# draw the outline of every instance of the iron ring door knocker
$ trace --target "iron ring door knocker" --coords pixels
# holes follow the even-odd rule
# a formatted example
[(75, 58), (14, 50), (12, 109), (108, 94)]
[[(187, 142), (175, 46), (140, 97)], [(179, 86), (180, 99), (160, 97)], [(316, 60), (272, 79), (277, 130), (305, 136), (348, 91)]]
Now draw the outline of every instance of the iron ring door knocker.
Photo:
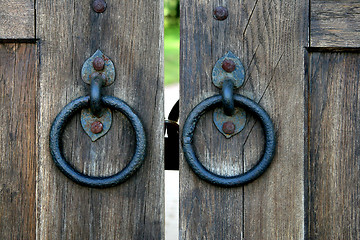
[[(56, 117), (51, 127), (49, 144), (52, 157), (56, 165), (68, 178), (81, 185), (98, 188), (102, 188), (114, 186), (125, 181), (138, 170), (144, 161), (146, 153), (146, 140), (144, 128), (139, 118), (125, 102), (118, 98), (111, 96), (101, 96), (101, 86), (104, 84), (101, 77), (94, 77), (91, 82), (91, 92), (90, 96), (85, 96), (77, 98), (65, 106)], [(79, 111), (90, 107), (93, 114), (98, 114), (102, 107), (106, 107), (120, 112), (125, 115), (130, 122), (134, 130), (136, 142), (135, 152), (131, 160), (126, 167), (119, 172), (113, 175), (105, 177), (98, 177), (86, 175), (78, 171), (68, 163), (63, 154), (61, 142), (62, 134), (68, 121)]]
[[(233, 93), (234, 81), (236, 85), (236, 80), (223, 79), (222, 86), (222, 95), (215, 95), (204, 100), (200, 103), (191, 111), (186, 120), (183, 128), (182, 137), (182, 145), (185, 158), (194, 173), (202, 179), (212, 184), (224, 187), (232, 187), (244, 185), (256, 179), (265, 172), (274, 157), (276, 145), (275, 133), (273, 124), (267, 112), (254, 101), (244, 96)], [(259, 120), (264, 131), (265, 139), (265, 149), (261, 158), (253, 168), (242, 174), (234, 176), (222, 176), (214, 173), (205, 168), (199, 160), (196, 155), (193, 148), (193, 137), (196, 126), (199, 120), (204, 113), (212, 109), (223, 107), (225, 114), (232, 115), (235, 107), (240, 107), (249, 112), (256, 118)], [(234, 57), (232, 55), (228, 53), (227, 58)]]

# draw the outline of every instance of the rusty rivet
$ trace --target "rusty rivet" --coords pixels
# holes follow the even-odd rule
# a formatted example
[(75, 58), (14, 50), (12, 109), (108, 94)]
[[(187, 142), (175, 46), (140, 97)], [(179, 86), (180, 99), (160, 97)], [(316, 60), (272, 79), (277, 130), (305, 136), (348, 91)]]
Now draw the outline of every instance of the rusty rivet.
[(95, 134), (101, 133), (103, 130), (103, 125), (100, 121), (96, 121), (92, 123), (91, 126), (91, 132)]
[(98, 13), (103, 13), (106, 9), (107, 5), (105, 1), (106, 0), (94, 0), (92, 6), (94, 11)]
[(228, 121), (224, 123), (222, 127), (223, 132), (226, 134), (233, 134), (235, 131), (235, 124), (233, 122), (229, 121)]
[(228, 10), (227, 8), (222, 6), (219, 6), (214, 9), (214, 15), (213, 15), (215, 19), (221, 21), (225, 20), (228, 16)]
[(105, 63), (103, 59), (104, 58), (98, 57), (96, 57), (93, 61), (93, 66), (95, 70), (100, 71), (104, 69), (104, 65)]
[(222, 66), (223, 70), (230, 73), (231, 72), (235, 71), (236, 67), (236, 66), (235, 62), (230, 59), (225, 59), (222, 64)]

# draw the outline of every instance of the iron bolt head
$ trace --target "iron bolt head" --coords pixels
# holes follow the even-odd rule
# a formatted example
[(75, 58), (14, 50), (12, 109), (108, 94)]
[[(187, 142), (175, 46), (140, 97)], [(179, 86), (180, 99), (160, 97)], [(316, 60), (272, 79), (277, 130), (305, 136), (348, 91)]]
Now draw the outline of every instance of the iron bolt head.
[(92, 123), (91, 126), (91, 132), (95, 134), (101, 133), (103, 130), (103, 125), (100, 121), (96, 121)]
[(214, 14), (213, 17), (217, 20), (221, 21), (225, 20), (228, 16), (228, 10), (227, 8), (222, 6), (219, 6), (215, 8), (213, 14)]
[(94, 0), (92, 6), (94, 11), (98, 13), (103, 13), (106, 9), (107, 5), (105, 1), (106, 0)]
[(236, 67), (236, 66), (235, 62), (229, 59), (225, 59), (222, 64), (222, 66), (223, 70), (230, 73), (234, 71), (235, 71)]
[(104, 58), (98, 57), (96, 57), (93, 61), (93, 66), (95, 70), (100, 71), (104, 69), (104, 65), (105, 63), (103, 59)]
[(235, 124), (233, 122), (229, 121), (228, 121), (224, 123), (222, 127), (223, 132), (226, 134), (233, 134), (235, 131)]

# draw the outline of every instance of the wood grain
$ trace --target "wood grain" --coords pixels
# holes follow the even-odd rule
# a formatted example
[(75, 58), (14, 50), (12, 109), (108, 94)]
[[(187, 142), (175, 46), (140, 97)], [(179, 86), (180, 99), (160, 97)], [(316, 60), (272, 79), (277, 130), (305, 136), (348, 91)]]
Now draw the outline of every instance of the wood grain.
[(0, 2), (0, 39), (35, 39), (35, 15), (34, 0), (4, 0)]
[(311, 29), (310, 31), (311, 47), (360, 47), (360, 2), (357, 0), (311, 0), (311, 21), (310, 25)]
[(0, 112), (1, 110), (0, 119), (0, 194), (0, 239), (35, 239), (36, 215), (36, 199), (35, 195), (36, 165), (36, 91), (37, 69), (38, 60), (37, 55), (37, 48), (35, 44), (0, 44)]
[(360, 117), (359, 97), (360, 65), (360, 55), (356, 53), (312, 53), (310, 60), (310, 90), (309, 94), (310, 100), (310, 109), (309, 113), (310, 125), (310, 150), (308, 182), (309, 188), (309, 201), (308, 205), (309, 225), (309, 239), (360, 239), (360, 191), (359, 184), (360, 180), (359, 155), (358, 151), (360, 147), (358, 137), (360, 133), (360, 129), (358, 121)]
[[(41, 59), (39, 99), (39, 172), (37, 180), (38, 212), (37, 238), (43, 239), (164, 239), (164, 216), (163, 120), (163, 1), (121, 1), (107, 0), (107, 10), (101, 14), (95, 13), (91, 7), (92, 0), (81, 1), (69, 0), (46, 0), (37, 2), (37, 35), (41, 40)], [(80, 72), (84, 61), (94, 53), (98, 48), (113, 61), (116, 69), (116, 79), (114, 84), (104, 89), (104, 94), (112, 95), (124, 100), (133, 108), (143, 122), (147, 136), (148, 149), (145, 163), (137, 173), (125, 183), (117, 187), (102, 190), (86, 188), (75, 184), (64, 176), (54, 165), (50, 156), (48, 146), (48, 138), (50, 126), (56, 115), (65, 105), (77, 97), (89, 94), (89, 88), (80, 78)], [(116, 173), (124, 167), (132, 156), (135, 142), (133, 130), (122, 114), (115, 112), (112, 127), (107, 135), (93, 143), (80, 126), (79, 114), (72, 119), (64, 133), (64, 153), (69, 162), (82, 172), (95, 176), (104, 176)]]
[[(181, 7), (181, 37), (180, 98), (181, 124), (185, 121), (186, 116), (194, 106), (207, 97), (220, 93), (211, 83), (211, 72), (215, 62), (229, 50), (239, 56), (246, 69), (245, 85), (235, 92), (246, 95), (258, 102), (269, 114), (273, 120), (276, 128), (278, 141), (277, 153), (273, 163), (266, 173), (254, 182), (244, 187), (225, 189), (210, 185), (199, 179), (194, 175), (182, 157), (180, 167), (180, 239), (304, 239), (304, 199), (303, 169), (304, 153), (304, 53), (303, 47), (307, 45), (307, 31), (308, 7), (305, 1), (260, 1), (183, 1)], [(227, 141), (216, 129), (212, 122), (212, 112), (202, 116), (196, 129), (194, 142), (197, 155), (202, 163), (212, 171), (224, 175), (235, 175), (249, 169), (260, 158), (263, 147), (262, 131), (259, 124), (249, 115), (246, 128), (238, 135)], [(214, 20), (212, 16), (214, 7), (224, 4), (229, 10), (229, 18), (222, 22)]]

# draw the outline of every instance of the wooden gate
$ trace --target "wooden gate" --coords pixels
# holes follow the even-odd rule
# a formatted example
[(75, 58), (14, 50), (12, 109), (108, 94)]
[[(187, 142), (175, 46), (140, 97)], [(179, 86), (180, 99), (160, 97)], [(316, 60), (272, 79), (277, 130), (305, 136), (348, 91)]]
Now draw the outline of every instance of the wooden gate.
[[(146, 1), (106, 0), (106, 9), (101, 0), (12, 0), (0, 2), (0, 113), (0, 239), (164, 239), (164, 176), (163, 51), (163, 0)], [(230, 51), (240, 59), (245, 69), (245, 83), (234, 93), (244, 95), (259, 104), (269, 115), (274, 124), (277, 142), (275, 157), (266, 172), (253, 182), (239, 187), (224, 188), (210, 184), (198, 177), (189, 167), (180, 148), (180, 208), (179, 239), (360, 239), (360, 167), (358, 134), (360, 130), (359, 84), (360, 78), (360, 3), (356, 0), (325, 1), (285, 0), (199, 1), (181, 0), (180, 101), (180, 133), (191, 110), (201, 101), (222, 92), (212, 84), (212, 71), (217, 61)], [(130, 106), (142, 121), (147, 139), (146, 157), (140, 169), (125, 182), (115, 187), (100, 189), (81, 186), (68, 179), (54, 164), (49, 149), (49, 132), (56, 115), (70, 102), (78, 97), (89, 95), (90, 87), (81, 80), (81, 67), (99, 49), (114, 63), (116, 76), (113, 85), (104, 88), (104, 94), (120, 98)], [(131, 124), (123, 114), (114, 111), (111, 130), (104, 136), (93, 143), (82, 129), (80, 114), (76, 114), (66, 126), (62, 139), (64, 156), (79, 172), (93, 176), (111, 176), (126, 166), (134, 153), (135, 137)], [(251, 114), (247, 114), (245, 129), (228, 140), (214, 127), (213, 114), (210, 110), (201, 117), (195, 131), (193, 144), (197, 156), (205, 167), (212, 172), (224, 176), (234, 176), (248, 171), (257, 163), (264, 150), (264, 138), (261, 124)], [(227, 7), (228, 16), (221, 20), (214, 18), (214, 9), (219, 6)]]

